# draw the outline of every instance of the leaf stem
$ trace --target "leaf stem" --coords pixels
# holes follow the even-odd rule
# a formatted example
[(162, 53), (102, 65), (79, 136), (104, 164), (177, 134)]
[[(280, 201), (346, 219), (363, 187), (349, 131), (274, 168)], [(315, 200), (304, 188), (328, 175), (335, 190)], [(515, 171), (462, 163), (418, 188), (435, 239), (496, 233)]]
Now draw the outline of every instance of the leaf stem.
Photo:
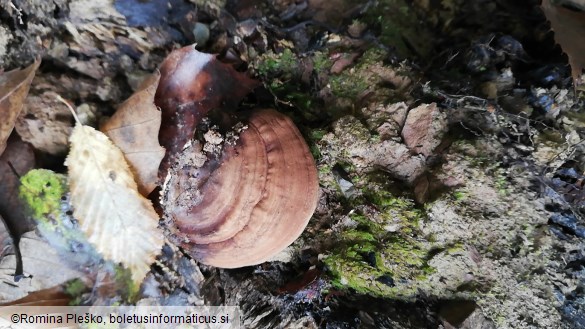
[(65, 104), (72, 114), (76, 122), (81, 126), (82, 126), (82, 124), (77, 116), (75, 111), (69, 103), (59, 95), (57, 93), (55, 96), (57, 100)]

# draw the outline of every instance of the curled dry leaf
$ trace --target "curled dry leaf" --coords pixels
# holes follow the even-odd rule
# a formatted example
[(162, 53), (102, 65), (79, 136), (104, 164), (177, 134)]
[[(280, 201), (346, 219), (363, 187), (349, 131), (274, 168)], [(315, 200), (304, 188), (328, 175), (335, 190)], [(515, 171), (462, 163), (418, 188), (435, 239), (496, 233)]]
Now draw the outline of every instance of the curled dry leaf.
[(30, 293), (26, 296), (17, 300), (6, 303), (0, 303), (0, 306), (68, 306), (71, 300), (71, 296), (66, 293), (63, 286), (59, 285), (54, 287), (40, 290)]
[(162, 110), (162, 121), (159, 136), (162, 145), (167, 151), (160, 168), (159, 177), (164, 179), (168, 169), (176, 159), (178, 154), (192, 137), (196, 126), (211, 109), (222, 109), (233, 110), (239, 101), (255, 87), (257, 86), (257, 82), (249, 78), (243, 73), (238, 72), (232, 67), (217, 60), (214, 55), (198, 52), (192, 45), (174, 51), (165, 59), (160, 68), (161, 77), (155, 98), (155, 102)]
[[(176, 240), (197, 259), (206, 264), (227, 268), (232, 268), (258, 264), (267, 260), (291, 244), (301, 234), (315, 210), (318, 198), (318, 181), (316, 167), (308, 147), (295, 125), (288, 117), (273, 110), (259, 110), (251, 113), (246, 122), (248, 128), (241, 131), (235, 143), (225, 142), (221, 156), (217, 158), (207, 155), (209, 159), (199, 166), (193, 161), (180, 161), (186, 164), (171, 172), (164, 199), (166, 214), (174, 223)], [(201, 147), (197, 142), (182, 152), (181, 159), (196, 159), (206, 156), (200, 153)]]
[(70, 138), (71, 148), (65, 164), (68, 168), (71, 202), (74, 208), (74, 216), (79, 220), (81, 230), (87, 235), (88, 239), (105, 258), (122, 264), (131, 270), (134, 282), (138, 283), (142, 281), (155, 257), (162, 248), (163, 240), (161, 232), (157, 229), (158, 217), (151, 203), (140, 194), (132, 173), (121, 151), (102, 133), (90, 127), (77, 124)]
[[(15, 266), (13, 276), (18, 277), (23, 276), (23, 271), (22, 260), (19, 247), (19, 242), (21, 235), (34, 229), (34, 223), (26, 214), (25, 207), (18, 193), (20, 183), (18, 175), (23, 174), (32, 169), (35, 163), (35, 157), (32, 147), (28, 144), (21, 141), (17, 134), (12, 134), (8, 140), (6, 149), (0, 156), (0, 176), (2, 180), (0, 184), (0, 215), (2, 215), (5, 225), (13, 240), (13, 248), (9, 251), (15, 255)], [(0, 258), (2, 258), (2, 253), (0, 250)]]
[(161, 123), (161, 113), (154, 103), (154, 96), (161, 74), (157, 72), (143, 82), (140, 88), (126, 101), (121, 105), (113, 116), (100, 128), (122, 151), (132, 170), (135, 174), (139, 192), (146, 196), (155, 188), (158, 177), (158, 168), (165, 152), (158, 142), (158, 136)]
[(34, 292), (56, 286), (77, 278), (81, 278), (85, 276), (83, 269), (70, 267), (65, 265), (60, 250), (56, 249), (35, 231), (30, 232), (26, 232), (21, 238), (19, 242), (23, 268), (26, 275), (18, 281), (14, 281), (14, 275), (17, 264), (16, 254), (9, 254), (0, 259), (0, 299), (0, 303), (7, 303), (24, 297)]
[(19, 236), (26, 232), (34, 229), (34, 222), (26, 216), (24, 206), (19, 197), (19, 189), (20, 183), (18, 175), (23, 175), (35, 166), (35, 158), (33, 149), (30, 145), (20, 140), (17, 134), (13, 134), (9, 139), (5, 151), (0, 157), (0, 176), (2, 180), (0, 184), (0, 214), (3, 216), (10, 231), (17, 241)]
[(543, 0), (541, 6), (546, 17), (550, 22), (551, 28), (554, 32), (555, 40), (561, 47), (568, 57), (573, 79), (576, 85), (583, 83), (580, 79), (583, 69), (585, 69), (585, 42), (584, 38), (585, 32), (585, 11), (582, 11), (585, 6), (585, 1), (581, 0), (575, 0), (574, 4), (576, 8), (581, 8), (581, 11), (568, 9), (550, 0)]
[(21, 70), (13, 70), (0, 75), (0, 155), (6, 147), (6, 142), (12, 131), (23, 106), (25, 98), (28, 93), (31, 83), (36, 71), (40, 64), (40, 60), (38, 60), (26, 68)]

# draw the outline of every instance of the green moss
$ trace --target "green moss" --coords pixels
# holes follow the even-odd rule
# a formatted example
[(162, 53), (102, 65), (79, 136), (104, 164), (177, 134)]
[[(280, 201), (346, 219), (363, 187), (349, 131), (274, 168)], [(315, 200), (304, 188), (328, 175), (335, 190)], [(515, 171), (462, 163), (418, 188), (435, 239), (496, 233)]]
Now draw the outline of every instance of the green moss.
[(65, 293), (71, 297), (70, 305), (74, 306), (75, 305), (80, 305), (82, 302), (82, 295), (89, 289), (82, 280), (78, 279), (74, 279), (66, 283), (64, 287)]
[(366, 198), (371, 202), (378, 206), (386, 208), (392, 208), (402, 210), (407, 210), (415, 208), (415, 204), (412, 200), (402, 197), (397, 197), (393, 195), (390, 191), (384, 190), (375, 190), (369, 189), (365, 194)]
[[(409, 298), (414, 297), (419, 281), (424, 281), (427, 276), (435, 270), (426, 263), (429, 257), (429, 244), (415, 237), (420, 235), (418, 224), (423, 215), (421, 210), (417, 209), (413, 201), (407, 198), (396, 196), (366, 178), (363, 183), (375, 186), (364, 190), (362, 196), (354, 201), (354, 207), (358, 210), (348, 216), (353, 223), (339, 233), (335, 249), (323, 260), (333, 277), (332, 284), (340, 289), (352, 289), (359, 293), (382, 297), (396, 297)], [(374, 206), (377, 212), (366, 215), (364, 204)], [(398, 226), (397, 230), (387, 228), (390, 226)]]
[(575, 123), (573, 125), (580, 128), (585, 127), (585, 114), (580, 111), (567, 111), (565, 116)]
[(501, 162), (493, 162), (485, 168), (485, 172), (493, 178), (494, 186), (497, 191), (501, 196), (505, 196), (509, 194), (509, 184), (507, 179), (507, 175), (505, 171), (501, 166)]
[(312, 141), (316, 142), (321, 140), (327, 132), (326, 130), (322, 129), (315, 129), (311, 130), (309, 137), (311, 140)]
[(66, 190), (66, 176), (55, 173), (49, 170), (41, 169), (35, 169), (30, 171), (20, 179), (21, 183), (19, 190), (19, 196), (27, 205), (32, 217), (36, 220), (58, 219), (61, 205), (61, 200)]
[(332, 172), (331, 166), (327, 165), (322, 165), (318, 167), (318, 169), (319, 173), (324, 175), (329, 174)]
[(464, 191), (460, 190), (457, 190), (453, 192), (453, 196), (457, 201), (461, 201), (465, 200), (468, 196), (468, 193)]
[[(84, 233), (80, 231), (71, 217), (63, 212), (67, 205), (64, 197), (68, 190), (65, 176), (45, 169), (30, 170), (22, 179), (19, 191), (19, 195), (25, 203), (31, 216), (37, 223), (37, 228), (43, 237), (60, 253), (65, 257), (64, 262), (71, 260), (75, 264), (96, 264), (103, 261), (102, 257), (88, 241)], [(133, 282), (130, 271), (107, 260), (103, 266), (107, 267), (114, 275), (120, 295), (126, 301), (133, 301), (138, 295), (139, 285)], [(73, 297), (73, 303), (79, 303), (78, 297), (85, 289), (84, 283), (79, 280), (74, 280), (66, 285), (66, 292)], [(71, 250), (72, 246), (80, 250), (84, 250), (84, 253), (77, 253)]]
[(315, 160), (317, 161), (321, 158), (322, 154), (321, 153), (318, 145), (317, 144), (323, 137), (327, 132), (325, 130), (321, 129), (311, 129), (308, 135), (308, 138), (310, 142), (310, 150)]
[(332, 65), (332, 63), (327, 54), (323, 52), (315, 52), (313, 56), (313, 65), (314, 69), (316, 72), (329, 71)]
[[(302, 73), (301, 60), (291, 49), (286, 48), (280, 53), (276, 54), (271, 51), (258, 57), (253, 66), (259, 76), (265, 83), (268, 89), (282, 102), (287, 103), (302, 110), (303, 115), (309, 115), (315, 106), (316, 101), (309, 88), (302, 83), (300, 78)], [(324, 66), (324, 63), (319, 64)]]
[(368, 81), (362, 77), (358, 77), (351, 73), (344, 72), (340, 75), (336, 76), (332, 76), (329, 81), (329, 85), (334, 96), (352, 99), (356, 98), (365, 91), (366, 91), (369, 86)]
[(560, 131), (552, 129), (547, 129), (540, 132), (537, 136), (538, 140), (543, 142), (545, 145), (549, 145), (554, 147), (558, 147), (566, 142), (564, 138), (564, 136)]
[(66, 205), (64, 199), (68, 190), (66, 176), (44, 169), (35, 169), (30, 171), (20, 179), (19, 196), (24, 202), (29, 214), (37, 224), (37, 228), (43, 237), (49, 241), (51, 245), (61, 252), (68, 252), (74, 242), (82, 244), (86, 246), (88, 251), (87, 256), (98, 257), (97, 253), (93, 247), (90, 247), (84, 234), (73, 225), (70, 217), (65, 214), (63, 209)]
[(85, 284), (79, 279), (75, 279), (71, 281), (70, 281), (65, 284), (65, 291), (68, 295), (73, 296), (78, 296), (87, 290), (87, 288)]
[(258, 73), (263, 77), (270, 77), (279, 76), (283, 80), (289, 79), (297, 75), (298, 71), (299, 58), (293, 53), (291, 49), (287, 48), (280, 54), (275, 54), (271, 51), (261, 57), (256, 66)]
[(372, 72), (370, 70), (373, 65), (380, 65), (386, 54), (382, 49), (371, 48), (363, 54), (351, 70), (343, 70), (340, 74), (331, 76), (329, 80), (329, 85), (334, 96), (344, 98), (355, 99), (362, 94), (369, 88), (379, 83), (381, 78)]
[(459, 243), (455, 243), (449, 246), (448, 246), (446, 250), (450, 253), (456, 253), (465, 251), (465, 247), (463, 243), (457, 242)]
[(130, 302), (135, 302), (139, 296), (140, 284), (133, 281), (132, 278), (132, 274), (130, 270), (118, 265), (114, 267), (116, 285), (119, 287), (119, 293), (123, 300)]
[(496, 178), (495, 182), (495, 186), (497, 190), (500, 195), (505, 196), (509, 194), (508, 184), (507, 179), (506, 177), (502, 175), (498, 175)]
[[(383, 87), (384, 81), (382, 77), (393, 72), (393, 68), (385, 67), (383, 62), (387, 55), (385, 51), (373, 46), (364, 52), (350, 69), (345, 69), (339, 74), (333, 75), (329, 73), (332, 63), (326, 52), (316, 52), (311, 55), (313, 57), (301, 58), (290, 49), (286, 48), (280, 53), (268, 52), (258, 57), (252, 65), (259, 77), (270, 91), (282, 102), (298, 108), (304, 113), (309, 113), (317, 118), (327, 115), (334, 117), (341, 117), (349, 111), (357, 99), (369, 91), (375, 92), (376, 99), (386, 99), (395, 93), (392, 89)], [(306, 72), (311, 61), (312, 65), (312, 72)], [(307, 74), (314, 76), (307, 82)], [(317, 93), (321, 90), (328, 90), (331, 92)], [(348, 53), (344, 56), (354, 56)], [(324, 104), (325, 108), (321, 109)]]
[[(346, 113), (349, 111), (357, 111), (354, 104), (367, 94), (369, 102), (385, 102), (400, 101), (404, 100), (407, 83), (403, 85), (398, 85), (394, 88), (389, 86), (389, 76), (396, 76), (396, 81), (402, 80), (403, 69), (396, 67), (391, 67), (384, 63), (387, 56), (387, 52), (381, 49), (375, 48), (370, 48), (363, 53), (350, 68), (345, 69), (338, 74), (334, 74), (330, 75), (327, 85), (333, 97), (330, 101), (332, 107), (329, 111), (335, 113)], [(403, 81), (409, 81), (405, 76)]]
[(322, 156), (318, 147), (314, 144), (313, 143), (310, 147), (310, 151), (313, 157), (317, 162), (321, 157)]

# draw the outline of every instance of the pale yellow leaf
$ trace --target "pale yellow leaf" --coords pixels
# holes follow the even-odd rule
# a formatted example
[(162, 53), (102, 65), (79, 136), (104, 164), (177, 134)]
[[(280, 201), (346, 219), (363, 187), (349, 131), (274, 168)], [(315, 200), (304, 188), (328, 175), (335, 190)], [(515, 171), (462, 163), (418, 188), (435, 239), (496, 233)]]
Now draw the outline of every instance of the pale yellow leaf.
[(81, 229), (86, 233), (88, 239), (105, 258), (121, 263), (132, 271), (133, 280), (139, 284), (149, 270), (150, 265), (162, 247), (163, 241), (162, 234), (157, 227), (159, 218), (150, 201), (139, 194), (137, 185), (122, 152), (102, 133), (90, 127), (77, 125), (70, 138), (71, 148), (65, 164), (68, 166), (71, 201), (74, 208), (74, 216), (79, 220)]

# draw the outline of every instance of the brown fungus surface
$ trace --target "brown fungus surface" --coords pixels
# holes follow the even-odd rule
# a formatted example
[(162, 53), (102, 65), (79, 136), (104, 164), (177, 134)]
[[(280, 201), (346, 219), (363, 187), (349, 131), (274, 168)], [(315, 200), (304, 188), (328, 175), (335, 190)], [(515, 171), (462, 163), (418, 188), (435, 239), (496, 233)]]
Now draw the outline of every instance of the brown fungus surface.
[[(318, 180), (316, 167), (309, 149), (299, 131), (288, 117), (274, 110), (256, 110), (239, 116), (233, 111), (242, 98), (259, 83), (218, 60), (213, 55), (201, 53), (190, 46), (173, 51), (161, 65), (161, 76), (154, 102), (161, 108), (162, 120), (159, 136), (160, 142), (168, 150), (159, 170), (159, 178), (165, 178), (161, 201), (174, 241), (190, 252), (193, 257), (205, 264), (227, 268), (234, 268), (258, 264), (270, 259), (298, 238), (306, 226), (316, 207), (318, 196)], [(212, 124), (201, 141), (202, 131), (195, 134), (198, 124), (213, 111), (219, 118), (222, 134)], [(207, 123), (218, 124), (212, 118), (208, 118)]]
[(161, 78), (155, 96), (155, 104), (161, 109), (162, 121), (159, 133), (159, 140), (167, 152), (160, 166), (159, 177), (164, 180), (168, 169), (176, 159), (177, 155), (192, 137), (197, 124), (213, 109), (234, 109), (242, 98), (257, 86), (257, 81), (250, 79), (246, 74), (236, 71), (232, 66), (223, 63), (216, 59), (214, 55), (198, 52), (192, 45), (173, 51), (160, 66)]
[(196, 142), (185, 148), (179, 157), (179, 164), (173, 168), (165, 187), (163, 199), (167, 217), (172, 221), (173, 231), (176, 241), (202, 263), (219, 267), (232, 268), (254, 265), (268, 260), (288, 246), (301, 235), (316, 207), (318, 196), (318, 181), (316, 167), (308, 147), (298, 130), (288, 117), (274, 110), (255, 110), (245, 119), (246, 126), (240, 130), (237, 137), (223, 141), (222, 153), (218, 155), (205, 151), (202, 145)]

